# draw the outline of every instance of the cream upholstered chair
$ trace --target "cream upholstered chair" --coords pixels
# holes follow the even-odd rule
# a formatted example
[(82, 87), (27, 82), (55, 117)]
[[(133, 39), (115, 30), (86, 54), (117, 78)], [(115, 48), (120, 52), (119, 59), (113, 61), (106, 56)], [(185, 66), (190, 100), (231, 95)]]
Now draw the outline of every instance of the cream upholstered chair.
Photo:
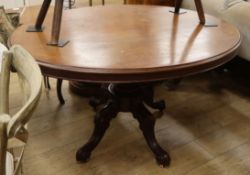
[[(206, 13), (210, 14), (225, 20), (231, 23), (237, 27), (241, 33), (242, 37), (242, 43), (239, 50), (238, 56), (248, 61), (250, 61), (250, 22), (250, 0), (202, 0), (203, 6)], [(183, 0), (182, 7), (188, 9), (195, 9), (195, 5), (193, 0)]]
[(0, 73), (1, 71), (2, 57), (4, 51), (7, 51), (7, 48), (5, 47), (6, 46), (0, 43)]
[[(39, 68), (37, 64), (29, 53), (20, 46), (14, 46), (8, 51), (3, 52), (2, 61), (0, 76), (0, 175), (15, 175), (21, 173), (21, 159), (22, 161), (24, 147), (27, 142), (28, 135), (27, 128), (27, 123), (31, 117), (32, 113), (37, 105), (41, 93), (42, 83), (42, 76)], [(14, 115), (10, 115), (9, 110), (9, 92), (10, 72), (11, 68), (15, 70), (20, 80), (20, 84), (23, 91), (24, 102), (21, 108)]]

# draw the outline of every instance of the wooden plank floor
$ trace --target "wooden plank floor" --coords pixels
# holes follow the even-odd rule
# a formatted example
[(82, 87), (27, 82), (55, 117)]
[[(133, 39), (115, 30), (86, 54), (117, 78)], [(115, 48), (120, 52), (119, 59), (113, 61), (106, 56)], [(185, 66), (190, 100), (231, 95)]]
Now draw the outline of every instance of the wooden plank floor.
[[(211, 88), (215, 85), (216, 79), (209, 73), (185, 78), (176, 91), (169, 91), (163, 86), (156, 87), (156, 98), (166, 100), (167, 106), (163, 116), (157, 121), (155, 130), (158, 139), (163, 148), (168, 150), (172, 158), (171, 166), (167, 168), (161, 168), (157, 166), (154, 159), (145, 142), (136, 122), (129, 113), (120, 113), (118, 118), (114, 119), (109, 129), (101, 143), (93, 153), (90, 161), (85, 164), (78, 164), (75, 160), (75, 153), (78, 148), (87, 141), (93, 128), (93, 117), (94, 113), (88, 105), (87, 99), (76, 96), (68, 91), (68, 84), (65, 80), (63, 84), (63, 93), (66, 100), (66, 105), (60, 106), (56, 97), (55, 84), (55, 80), (50, 79), (52, 87), (50, 91), (44, 89), (40, 102), (29, 125), (30, 136), (24, 159), (24, 175), (142, 175), (246, 175), (250, 174), (250, 97), (249, 89), (229, 79), (225, 78), (220, 78), (221, 89)], [(21, 95), (17, 83), (17, 79), (14, 74), (11, 81), (12, 85), (10, 94), (11, 96), (11, 111), (14, 112), (19, 108), (21, 100)]]

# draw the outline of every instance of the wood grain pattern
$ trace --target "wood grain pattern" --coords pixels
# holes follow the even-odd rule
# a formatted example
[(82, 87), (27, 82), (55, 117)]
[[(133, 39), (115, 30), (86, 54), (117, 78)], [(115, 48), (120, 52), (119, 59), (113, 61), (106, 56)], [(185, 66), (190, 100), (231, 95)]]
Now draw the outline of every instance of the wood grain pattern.
[(63, 48), (56, 48), (47, 46), (46, 44), (50, 37), (50, 31), (51, 11), (49, 11), (48, 19), (45, 20), (46, 29), (41, 33), (26, 33), (25, 30), (28, 25), (35, 21), (35, 17), (37, 12), (37, 8), (28, 8), (22, 20), (24, 24), (15, 31), (10, 40), (10, 44), (20, 44), (30, 51), (38, 61), (44, 73), (59, 78), (97, 82), (134, 82), (158, 80), (186, 75), (208, 70), (222, 64), (230, 59), (235, 55), (240, 42), (240, 35), (237, 29), (225, 22), (210, 16), (206, 17), (211, 21), (216, 21), (219, 26), (215, 28), (207, 28), (200, 25), (197, 20), (197, 13), (190, 11), (183, 15), (179, 16), (169, 13), (169, 7), (125, 5), (112, 5), (108, 6), (85, 7), (84, 9), (74, 9), (69, 11), (65, 11), (63, 18), (61, 36), (70, 40), (69, 44)]

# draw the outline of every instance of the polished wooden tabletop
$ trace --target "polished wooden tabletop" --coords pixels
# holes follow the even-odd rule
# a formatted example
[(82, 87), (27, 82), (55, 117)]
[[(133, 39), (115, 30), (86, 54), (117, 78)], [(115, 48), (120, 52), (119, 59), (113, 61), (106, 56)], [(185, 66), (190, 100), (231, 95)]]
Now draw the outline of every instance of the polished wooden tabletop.
[(200, 25), (196, 12), (190, 11), (181, 15), (177, 15), (170, 13), (171, 7), (137, 5), (108, 5), (104, 6), (86, 7), (64, 11), (62, 23), (61, 38), (71, 40), (64, 48), (50, 46), (46, 45), (50, 38), (53, 11), (49, 11), (45, 23), (45, 28), (44, 32), (38, 33), (31, 33), (25, 32), (28, 26), (35, 23), (39, 8), (37, 7), (31, 7), (27, 8), (22, 18), (22, 25), (14, 32), (10, 39), (10, 45), (19, 44), (28, 50), (37, 60), (41, 67), (44, 74), (60, 78), (75, 80), (94, 82), (117, 82), (121, 83), (134, 82), (142, 82), (159, 80), (184, 76), (208, 70), (220, 65), (231, 59), (236, 55), (241, 39), (239, 31), (233, 26), (224, 21), (218, 19), (214, 17), (206, 15), (208, 21), (218, 24), (218, 27), (205, 27)]

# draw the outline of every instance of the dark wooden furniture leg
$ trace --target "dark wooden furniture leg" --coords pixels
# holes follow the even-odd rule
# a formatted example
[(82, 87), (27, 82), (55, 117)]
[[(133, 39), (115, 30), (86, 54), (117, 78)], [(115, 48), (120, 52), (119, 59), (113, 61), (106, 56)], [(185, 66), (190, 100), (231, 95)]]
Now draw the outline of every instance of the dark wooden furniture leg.
[(61, 21), (63, 9), (63, 4), (64, 0), (56, 0), (55, 3), (54, 11), (53, 22), (52, 27), (51, 40), (48, 44), (49, 45), (62, 47), (66, 45), (69, 41), (65, 40), (59, 40), (61, 25)]
[(61, 86), (62, 88), (62, 83), (63, 79), (57, 79), (57, 94), (58, 100), (59, 100), (61, 104), (65, 104), (65, 101), (62, 94), (62, 90)]
[(48, 11), (49, 7), (51, 3), (51, 0), (44, 0), (42, 6), (40, 10), (36, 21), (35, 26), (29, 26), (26, 31), (29, 32), (42, 32), (43, 30), (42, 24), (43, 24), (45, 18)]
[[(206, 25), (206, 20), (204, 12), (203, 7), (201, 0), (194, 0), (197, 12), (199, 18), (200, 24), (205, 26), (208, 27), (216, 27), (217, 25), (213, 23), (209, 24), (208, 22)], [(182, 14), (187, 12), (180, 12), (180, 8), (183, 1), (184, 0), (175, 0), (175, 9), (174, 11), (170, 11), (177, 14)]]
[(155, 103), (154, 98), (154, 91), (153, 86), (147, 86), (143, 88), (142, 89), (143, 97), (143, 101), (149, 106), (154, 109), (157, 109), (161, 111), (165, 109), (166, 105), (165, 107), (165, 103), (164, 100), (156, 101)]
[(179, 14), (183, 14), (187, 12), (185, 11), (180, 11), (180, 8), (183, 0), (175, 0), (174, 5), (175, 9), (174, 7), (174, 10), (170, 10), (171, 13)]
[(119, 111), (118, 110), (119, 108), (115, 102), (109, 101), (103, 109), (102, 109), (98, 112), (97, 113), (94, 120), (95, 126), (94, 130), (91, 137), (87, 143), (77, 151), (76, 156), (76, 160), (81, 162), (85, 162), (89, 160), (91, 153), (95, 148), (104, 136), (105, 132), (109, 126), (111, 119), (115, 117)]
[[(109, 84), (108, 89), (111, 98), (107, 99), (106, 105), (98, 111), (95, 117), (95, 127), (91, 137), (88, 142), (77, 151), (76, 156), (77, 161), (81, 162), (85, 162), (89, 160), (91, 153), (95, 148), (101, 140), (105, 133), (107, 129), (112, 118), (116, 117), (118, 112), (130, 112), (133, 114), (134, 118), (138, 120), (139, 124), (144, 136), (147, 143), (154, 155), (158, 164), (162, 166), (168, 166), (170, 163), (170, 158), (167, 152), (162, 149), (159, 145), (155, 137), (154, 130), (155, 121), (155, 117), (150, 113), (144, 105), (144, 103), (149, 104), (153, 107), (162, 110), (166, 107), (163, 101), (157, 103), (153, 102), (153, 94), (152, 92), (153, 88), (153, 84)], [(145, 95), (147, 96), (145, 99)]]
[(49, 81), (49, 77), (44, 75), (43, 78), (44, 76), (44, 84), (45, 88), (50, 89), (51, 89), (51, 87)]
[(49, 78), (50, 77), (46, 76), (48, 89), (51, 89)]
[(205, 22), (205, 17), (203, 7), (201, 1), (202, 0), (193, 0), (195, 1), (196, 9), (197, 10), (200, 22), (200, 24), (205, 25), (206, 21)]
[[(52, 32), (51, 37), (52, 37), (50, 42), (48, 43), (49, 45), (58, 46), (62, 47), (68, 43), (70, 41), (67, 41), (59, 40), (61, 23), (62, 12), (63, 8), (63, 4), (64, 0), (56, 0), (55, 5), (53, 21)], [(47, 14), (49, 7), (51, 3), (51, 0), (44, 0), (38, 16), (36, 22), (35, 26), (29, 26), (27, 30), (25, 31), (30, 32), (41, 32), (44, 30), (43, 29), (42, 25)], [(62, 95), (61, 90), (62, 79), (58, 79), (57, 82), (57, 92), (58, 98), (61, 104), (64, 104), (65, 102)], [(50, 88), (49, 78), (48, 76), (44, 76), (44, 78), (45, 88), (51, 89)], [(69, 0), (69, 8), (71, 8), (71, 0)]]
[(132, 113), (136, 120), (137, 119), (138, 120), (140, 128), (143, 133), (145, 139), (152, 152), (154, 153), (157, 163), (162, 166), (168, 166), (170, 163), (170, 158), (167, 152), (160, 147), (155, 137), (154, 128), (156, 119), (154, 117), (147, 109), (143, 104), (144, 103), (137, 101), (139, 102), (134, 101), (135, 103), (132, 108)]
[(72, 0), (67, 1), (69, 2), (68, 6), (69, 4), (69, 9), (73, 8), (72, 7)]
[(48, 89), (47, 82), (47, 76), (43, 76), (44, 80), (44, 85), (46, 89)]
[(174, 13), (178, 13), (176, 14), (180, 13), (180, 8), (183, 0), (175, 0), (175, 9)]
[[(61, 89), (62, 85), (63, 79), (57, 79), (57, 97), (60, 103), (61, 104), (65, 104), (65, 101), (62, 94), (62, 87)], [(50, 82), (49, 83), (49, 78), (48, 76), (44, 76), (44, 84), (45, 88), (50, 89), (51, 89)]]
[[(64, 0), (55, 0), (54, 14), (53, 19), (52, 27), (51, 40), (48, 44), (49, 45), (62, 47), (66, 45), (69, 41), (65, 40), (59, 40), (60, 34), (61, 23), (63, 8), (63, 4)], [(43, 30), (43, 29), (42, 25), (47, 14), (49, 7), (51, 3), (51, 0), (44, 0), (38, 16), (36, 22), (35, 26), (29, 26), (27, 30), (25, 31), (30, 32), (42, 32)], [(69, 0), (70, 5), (71, 7), (71, 0)]]

